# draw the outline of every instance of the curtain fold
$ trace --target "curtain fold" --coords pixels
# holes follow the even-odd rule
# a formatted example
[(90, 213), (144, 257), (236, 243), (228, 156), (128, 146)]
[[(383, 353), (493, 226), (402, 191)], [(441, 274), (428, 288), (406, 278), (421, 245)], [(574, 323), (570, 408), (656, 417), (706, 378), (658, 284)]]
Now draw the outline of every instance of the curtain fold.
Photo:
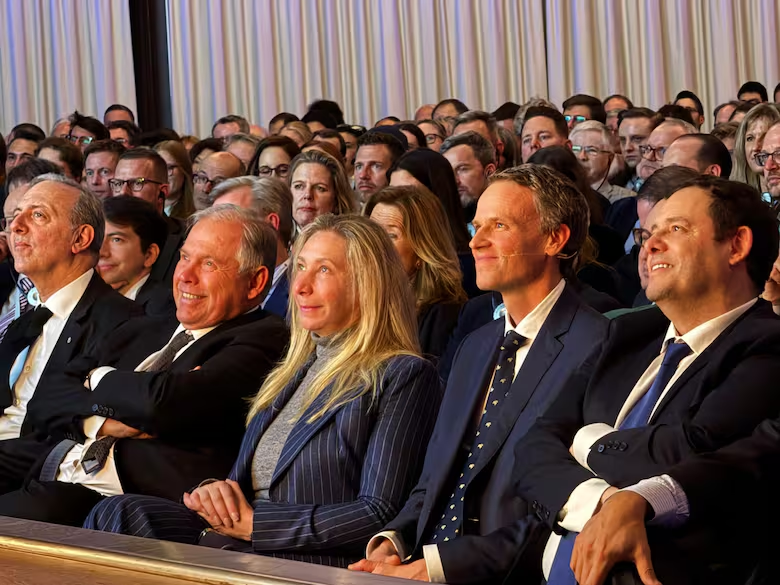
[(104, 109), (113, 103), (121, 103), (135, 110), (136, 100), (128, 6), (126, 0), (4, 0), (0, 6), (0, 76), (0, 132), (6, 133), (19, 122), (34, 122), (47, 131), (56, 119), (77, 110), (101, 119)]
[(780, 22), (780, 5), (773, 0), (545, 0), (548, 70), (550, 99), (559, 104), (568, 96), (577, 93), (588, 93), (602, 98), (613, 93), (625, 93), (637, 104), (656, 109), (673, 99), (680, 90), (687, 89), (696, 93), (704, 104), (707, 129), (712, 126), (712, 112), (718, 104), (735, 98), (741, 84), (748, 80), (762, 81), (770, 93), (780, 78), (780, 61), (776, 40)]
[(336, 99), (342, 106), (348, 121), (370, 125), (383, 116), (412, 117), (417, 106), (455, 96), (474, 108), (494, 109), (505, 101), (547, 94), (547, 81), (543, 21), (543, 0), (258, 0), (168, 0), (168, 14), (174, 127), (181, 132), (207, 136), (215, 119), (232, 112), (264, 126), (280, 110), (303, 114), (308, 103), (318, 98)]

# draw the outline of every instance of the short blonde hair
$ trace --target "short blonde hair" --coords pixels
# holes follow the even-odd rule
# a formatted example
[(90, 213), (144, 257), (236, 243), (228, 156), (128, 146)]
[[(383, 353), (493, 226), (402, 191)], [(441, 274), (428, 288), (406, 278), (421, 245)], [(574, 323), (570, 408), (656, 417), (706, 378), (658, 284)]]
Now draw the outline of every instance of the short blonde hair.
[(439, 199), (425, 187), (402, 186), (384, 188), (373, 195), (366, 204), (364, 215), (370, 216), (377, 204), (390, 205), (398, 210), (402, 216), (403, 230), (420, 262), (420, 266), (413, 283), (418, 312), (435, 303), (464, 303), (467, 297), (462, 285), (462, 275), (449, 222)]
[[(334, 233), (345, 241), (347, 264), (351, 281), (349, 296), (358, 303), (359, 317), (356, 323), (333, 336), (338, 351), (312, 380), (300, 410), (299, 416), (332, 384), (332, 389), (322, 407), (307, 422), (314, 420), (369, 392), (375, 392), (387, 361), (396, 355), (416, 355), (420, 353), (413, 296), (397, 253), (384, 230), (368, 218), (355, 215), (339, 216), (328, 214), (317, 218), (302, 231), (294, 244), (290, 266), (290, 286), (293, 291), (300, 253), (311, 238), (321, 232)], [(247, 423), (263, 409), (268, 408), (309, 359), (315, 347), (310, 332), (302, 328), (291, 294), (289, 313), (291, 317), (291, 341), (285, 358), (269, 375), (251, 405)]]

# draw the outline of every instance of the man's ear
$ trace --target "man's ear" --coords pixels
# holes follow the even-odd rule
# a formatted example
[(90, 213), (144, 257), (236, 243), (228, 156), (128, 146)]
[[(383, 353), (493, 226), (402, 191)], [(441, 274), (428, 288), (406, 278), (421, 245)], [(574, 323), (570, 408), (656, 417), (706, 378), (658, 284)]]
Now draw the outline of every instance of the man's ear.
[(280, 221), (278, 214), (274, 213), (269, 213), (266, 217), (266, 220), (278, 233)]
[(545, 254), (552, 257), (558, 256), (562, 251), (570, 239), (571, 233), (570, 228), (565, 224), (561, 224), (548, 235), (548, 240), (545, 249)]
[(746, 226), (739, 226), (731, 240), (731, 248), (729, 258), (729, 264), (733, 266), (747, 259), (753, 244), (753, 234), (751, 229)]
[(497, 168), (495, 163), (490, 163), (484, 167), (484, 171), (485, 177), (489, 177), (496, 172), (496, 168)]
[(143, 264), (144, 268), (151, 268), (156, 262), (159, 256), (160, 252), (160, 247), (155, 243), (151, 243), (145, 254), (144, 262)]
[(264, 266), (262, 266), (250, 275), (249, 285), (249, 289), (246, 297), (251, 300), (257, 298), (264, 290), (269, 279), (269, 270)]
[(88, 249), (94, 240), (95, 234), (93, 226), (87, 224), (83, 224), (77, 228), (74, 234), (74, 239), (71, 250), (74, 255), (78, 254)]

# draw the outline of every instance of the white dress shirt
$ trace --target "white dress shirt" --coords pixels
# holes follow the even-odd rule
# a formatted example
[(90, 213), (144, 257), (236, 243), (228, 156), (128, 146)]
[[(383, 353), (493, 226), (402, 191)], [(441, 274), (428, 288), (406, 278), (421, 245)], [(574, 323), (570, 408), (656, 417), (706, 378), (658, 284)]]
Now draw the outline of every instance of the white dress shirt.
[[(504, 335), (513, 330), (528, 340), (518, 348), (515, 358), (513, 380), (520, 370), (534, 342), (550, 313), (562, 294), (565, 287), (565, 280), (561, 280), (544, 299), (514, 327), (507, 312), (504, 318), (505, 322)], [(423, 553), (430, 582), (445, 583), (446, 580), (437, 544), (423, 545)], [(405, 559), (408, 555), (408, 548), (397, 531), (382, 531), (373, 537), (368, 544), (366, 551), (366, 558), (380, 544), (382, 539), (387, 539), (392, 542), (401, 559)], [(487, 399), (486, 388), (483, 392), (485, 397), (483, 404)], [(492, 378), (487, 387), (492, 386)]]
[[(116, 467), (114, 456), (114, 445), (110, 450), (104, 467), (93, 474), (86, 473), (81, 464), (82, 456), (97, 439), (97, 434), (105, 421), (106, 417), (92, 416), (84, 420), (83, 429), (87, 439), (84, 444), (76, 444), (68, 451), (60, 466), (56, 480), (66, 483), (79, 484), (105, 496), (123, 495), (123, 491)], [(137, 366), (135, 372), (143, 371), (152, 364), (159, 354), (178, 333), (184, 331), (184, 327), (180, 324), (164, 347), (150, 355)], [(104, 366), (96, 369), (90, 374), (90, 387), (94, 390), (106, 375), (115, 370), (115, 368)], [(193, 337), (192, 341), (176, 353), (174, 361), (192, 346), (191, 345), (214, 329), (215, 326), (203, 329), (190, 331)]]
[[(13, 404), (6, 408), (0, 418), (0, 440), (19, 438), (28, 403), (34, 394), (36, 387), (69, 317), (86, 290), (95, 270), (91, 269), (50, 296), (44, 304), (53, 314), (43, 327), (42, 333), (26, 353), (26, 358), (20, 374), (13, 387), (13, 391), (15, 398)], [(15, 362), (11, 369), (13, 371), (22, 365)], [(16, 358), (17, 362), (24, 357), (25, 351)], [(71, 341), (68, 337), (67, 344)]]
[(135, 301), (140, 290), (144, 286), (148, 280), (151, 274), (147, 274), (140, 279), (122, 295), (131, 300)]
[[(691, 354), (681, 360), (675, 372), (662, 392), (651, 413), (650, 419), (670, 389), (685, 371), (711, 344), (728, 327), (756, 303), (757, 299), (752, 299), (746, 303), (698, 326), (679, 337), (674, 325), (670, 323), (659, 354), (651, 363), (636, 383), (622, 407), (614, 424), (596, 423), (586, 425), (577, 432), (572, 443), (572, 454), (579, 464), (591, 471), (587, 462), (591, 446), (602, 437), (619, 429), (620, 425), (636, 403), (640, 400), (649, 389), (658, 375), (668, 344), (682, 341), (691, 348)], [(596, 477), (585, 481), (574, 489), (559, 515), (559, 525), (569, 531), (581, 532), (585, 524), (592, 516), (597, 507), (604, 492), (611, 486), (604, 480)], [(543, 573), (548, 577), (561, 536), (554, 533), (549, 538), (543, 557)]]

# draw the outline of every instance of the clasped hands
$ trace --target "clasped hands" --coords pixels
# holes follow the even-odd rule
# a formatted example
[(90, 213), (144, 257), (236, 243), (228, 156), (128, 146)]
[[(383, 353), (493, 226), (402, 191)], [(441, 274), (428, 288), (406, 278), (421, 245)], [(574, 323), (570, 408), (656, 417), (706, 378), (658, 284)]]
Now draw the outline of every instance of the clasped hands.
[(250, 541), (253, 528), (253, 516), (254, 510), (244, 495), (238, 483), (230, 479), (223, 481), (215, 481), (201, 486), (183, 495), (183, 502), (186, 507), (195, 512), (208, 522), (215, 531), (226, 536), (241, 540)]
[(404, 565), (390, 539), (384, 539), (371, 553), (368, 557), (350, 565), (348, 570), (367, 572), (376, 574), (429, 582), (426, 563), (423, 558)]

